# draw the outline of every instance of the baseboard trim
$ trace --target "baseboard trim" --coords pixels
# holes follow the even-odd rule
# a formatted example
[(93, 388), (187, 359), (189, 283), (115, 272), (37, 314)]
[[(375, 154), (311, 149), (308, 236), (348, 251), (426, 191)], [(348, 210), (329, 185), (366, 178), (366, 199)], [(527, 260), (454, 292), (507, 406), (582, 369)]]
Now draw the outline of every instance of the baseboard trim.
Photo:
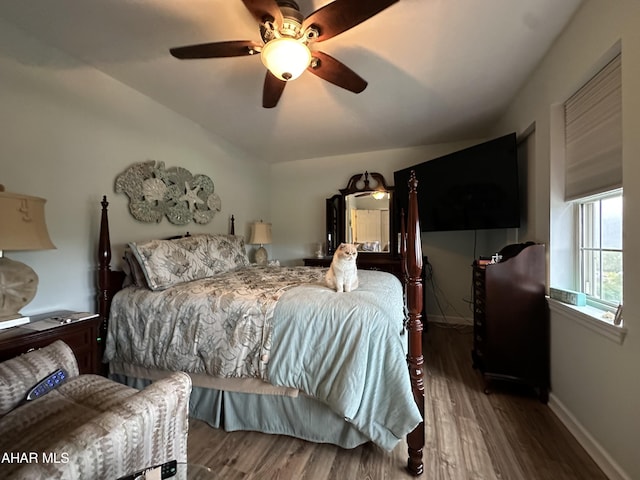
[(570, 432), (604, 473), (609, 480), (632, 480), (595, 439), (591, 435), (558, 398), (552, 393), (550, 393), (548, 405), (551, 410)]

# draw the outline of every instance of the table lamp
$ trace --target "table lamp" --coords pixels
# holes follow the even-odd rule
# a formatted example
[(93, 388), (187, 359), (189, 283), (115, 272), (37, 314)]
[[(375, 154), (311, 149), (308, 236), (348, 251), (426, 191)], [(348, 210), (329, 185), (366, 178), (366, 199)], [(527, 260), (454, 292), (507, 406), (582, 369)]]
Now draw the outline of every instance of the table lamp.
[(259, 244), (260, 248), (255, 252), (255, 260), (258, 265), (266, 265), (268, 261), (268, 254), (263, 245), (272, 243), (271, 228), (271, 224), (260, 221), (252, 224), (252, 232), (249, 244)]
[(30, 267), (23, 263), (4, 257), (3, 251), (22, 251), (51, 249), (55, 248), (49, 237), (45, 221), (44, 210), (45, 199), (18, 194), (4, 191), (4, 187), (0, 184), (0, 330), (30, 322), (29, 318), (20, 314), (19, 310), (29, 303), (35, 296), (38, 284), (38, 276)]

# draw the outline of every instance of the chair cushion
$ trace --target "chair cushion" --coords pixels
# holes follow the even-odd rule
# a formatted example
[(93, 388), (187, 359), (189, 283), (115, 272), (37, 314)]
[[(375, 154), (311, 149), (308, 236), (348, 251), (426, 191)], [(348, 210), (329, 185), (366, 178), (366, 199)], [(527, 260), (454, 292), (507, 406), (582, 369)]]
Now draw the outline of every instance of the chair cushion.
[(0, 432), (21, 432), (19, 438), (10, 439), (5, 435), (0, 436), (0, 451), (47, 451), (47, 447), (54, 439), (58, 441), (92, 418), (122, 402), (126, 398), (139, 391), (96, 375), (82, 375), (70, 379), (59, 387), (40, 398), (29, 402), (15, 409), (0, 419)]
[(60, 368), (65, 369), (69, 378), (77, 377), (79, 373), (76, 359), (70, 347), (61, 341), (56, 341), (47, 347), (24, 354), (4, 362), (0, 363), (0, 417), (6, 414), (16, 407), (25, 397), (28, 391), (47, 376)]

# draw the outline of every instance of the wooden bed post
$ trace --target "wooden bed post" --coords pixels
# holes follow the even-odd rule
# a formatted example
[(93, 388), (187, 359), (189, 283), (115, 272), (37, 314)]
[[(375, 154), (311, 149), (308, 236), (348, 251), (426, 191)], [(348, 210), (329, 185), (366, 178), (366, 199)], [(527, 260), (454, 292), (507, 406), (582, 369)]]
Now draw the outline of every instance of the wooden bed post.
[[(420, 228), (418, 212), (417, 191), (418, 182), (415, 176), (415, 172), (411, 171), (409, 182), (409, 194), (406, 242), (406, 256), (403, 262), (406, 269), (406, 290), (408, 309), (408, 317), (407, 324), (409, 335), (408, 355), (407, 357), (413, 395), (423, 420), (407, 437), (408, 449), (408, 469), (411, 474), (416, 476), (422, 474), (424, 470), (423, 459), (423, 449), (425, 441), (424, 424), (424, 390), (423, 369), (424, 361), (422, 345), (422, 339), (423, 325), (422, 320), (423, 298), (422, 271), (423, 267)], [(404, 234), (402, 234), (402, 243), (404, 244)]]
[(98, 264), (98, 312), (101, 318), (100, 335), (101, 354), (106, 344), (107, 325), (112, 297), (122, 286), (124, 278), (124, 273), (120, 271), (111, 271), (110, 267), (111, 257), (111, 248), (107, 207), (109, 204), (105, 195), (101, 203), (102, 208), (98, 250), (99, 261)]
[(103, 346), (105, 344), (106, 336), (106, 329), (109, 309), (110, 297), (110, 272), (111, 251), (109, 229), (107, 211), (108, 204), (106, 196), (103, 196), (101, 204), (102, 208), (99, 241), (99, 255), (98, 278), (99, 295), (98, 296), (98, 312), (101, 318), (100, 337)]

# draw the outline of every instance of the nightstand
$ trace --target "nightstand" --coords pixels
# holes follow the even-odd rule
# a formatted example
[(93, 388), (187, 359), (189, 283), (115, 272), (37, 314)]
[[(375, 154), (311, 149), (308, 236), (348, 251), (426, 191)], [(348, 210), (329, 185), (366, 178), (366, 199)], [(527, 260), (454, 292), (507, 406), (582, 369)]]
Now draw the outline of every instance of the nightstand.
[(80, 315), (84, 319), (76, 320), (68, 320), (75, 313), (71, 311), (56, 311), (32, 316), (30, 323), (0, 331), (0, 362), (14, 357), (31, 350), (43, 347), (57, 340), (62, 340), (71, 348), (77, 359), (80, 374), (92, 373), (99, 374), (101, 362), (99, 355), (99, 330), (101, 319), (97, 314)]

